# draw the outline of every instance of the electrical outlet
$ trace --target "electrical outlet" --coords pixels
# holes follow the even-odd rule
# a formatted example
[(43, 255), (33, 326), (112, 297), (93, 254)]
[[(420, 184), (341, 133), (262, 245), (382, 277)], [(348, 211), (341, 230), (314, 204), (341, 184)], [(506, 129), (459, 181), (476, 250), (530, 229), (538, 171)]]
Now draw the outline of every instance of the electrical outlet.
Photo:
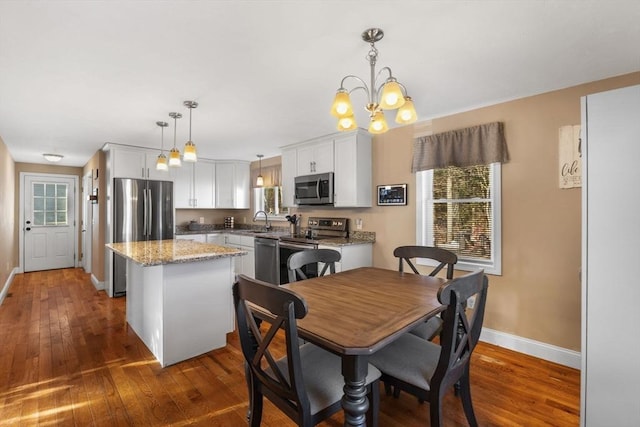
[(361, 218), (357, 218), (356, 221), (356, 229), (358, 230), (362, 230), (362, 220)]
[(474, 308), (476, 300), (476, 296), (474, 295), (467, 299), (467, 308), (472, 309)]

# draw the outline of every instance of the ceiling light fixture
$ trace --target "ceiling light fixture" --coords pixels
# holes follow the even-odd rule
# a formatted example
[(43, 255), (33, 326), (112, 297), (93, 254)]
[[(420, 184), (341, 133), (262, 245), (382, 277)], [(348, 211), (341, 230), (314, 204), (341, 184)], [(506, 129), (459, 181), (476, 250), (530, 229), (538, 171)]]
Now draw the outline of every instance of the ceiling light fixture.
[(191, 126), (192, 110), (198, 107), (198, 103), (194, 101), (184, 101), (184, 105), (189, 109), (189, 141), (185, 144), (184, 151), (183, 160), (186, 162), (196, 162), (197, 160), (196, 145), (192, 142), (191, 133)]
[(264, 181), (263, 177), (261, 173), (261, 159), (265, 156), (261, 154), (257, 154), (257, 156), (259, 159), (259, 174), (256, 180), (256, 186), (258, 186), (260, 187), (264, 185)]
[(181, 165), (180, 153), (176, 146), (176, 135), (177, 119), (181, 118), (183, 114), (175, 112), (170, 112), (169, 116), (174, 119), (174, 143), (173, 147), (170, 151), (169, 160), (169, 167), (180, 167)]
[(47, 161), (52, 162), (59, 162), (65, 156), (58, 154), (45, 153), (43, 156)]
[(164, 128), (168, 126), (168, 123), (163, 121), (157, 121), (156, 123), (161, 129), (161, 153), (158, 155), (156, 163), (156, 169), (160, 171), (167, 171), (168, 169), (167, 157), (164, 154), (163, 150), (164, 132)]
[[(407, 89), (394, 78), (390, 67), (384, 67), (376, 75), (375, 68), (378, 56), (378, 51), (375, 46), (375, 42), (380, 41), (384, 35), (383, 31), (378, 28), (369, 28), (362, 33), (362, 39), (370, 44), (371, 48), (367, 55), (370, 66), (370, 86), (362, 79), (354, 75), (347, 75), (342, 79), (340, 87), (337, 91), (331, 110), (331, 114), (338, 118), (337, 130), (344, 131), (355, 130), (357, 127), (349, 94), (355, 90), (362, 89), (367, 93), (368, 102), (365, 108), (369, 113), (370, 121), (368, 131), (373, 134), (380, 134), (388, 131), (388, 126), (382, 110), (398, 109), (395, 121), (400, 124), (409, 124), (417, 121), (417, 115), (412, 100), (407, 94)], [(356, 79), (361, 85), (347, 91), (344, 86), (345, 81), (350, 78)], [(382, 84), (377, 85), (378, 78), (384, 71), (388, 72), (388, 76)]]

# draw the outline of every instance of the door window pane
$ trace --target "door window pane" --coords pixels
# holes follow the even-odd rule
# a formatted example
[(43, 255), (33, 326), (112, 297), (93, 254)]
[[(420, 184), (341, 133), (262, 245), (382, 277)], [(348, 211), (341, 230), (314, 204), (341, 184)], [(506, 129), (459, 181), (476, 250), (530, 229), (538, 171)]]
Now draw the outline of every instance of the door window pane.
[(32, 190), (32, 199), (33, 225), (38, 226), (68, 225), (67, 210), (68, 200), (67, 196), (68, 192), (68, 184), (37, 183), (33, 183)]

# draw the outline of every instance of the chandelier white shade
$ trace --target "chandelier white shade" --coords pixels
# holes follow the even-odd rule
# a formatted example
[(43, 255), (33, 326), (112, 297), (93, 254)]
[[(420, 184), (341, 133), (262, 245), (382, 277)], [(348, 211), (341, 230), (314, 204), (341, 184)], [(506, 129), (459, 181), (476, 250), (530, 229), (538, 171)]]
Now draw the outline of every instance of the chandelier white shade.
[[(380, 134), (387, 131), (388, 127), (383, 110), (398, 110), (396, 116), (396, 123), (403, 124), (409, 124), (417, 121), (417, 115), (412, 100), (407, 94), (406, 88), (393, 77), (391, 69), (385, 66), (376, 74), (375, 67), (378, 56), (378, 51), (375, 46), (375, 42), (380, 41), (384, 35), (383, 31), (378, 28), (370, 28), (362, 33), (362, 39), (370, 44), (370, 50), (367, 56), (370, 66), (370, 80), (369, 85), (362, 79), (354, 75), (347, 75), (342, 79), (340, 87), (337, 91), (331, 109), (331, 114), (338, 119), (337, 128), (341, 131), (353, 130), (357, 128), (354, 112), (350, 97), (350, 93), (360, 89), (367, 93), (367, 103), (364, 108), (369, 113), (370, 123), (368, 129), (371, 134)], [(346, 80), (355, 80), (360, 84), (349, 91), (345, 87)], [(384, 74), (388, 75), (380, 85), (378, 82), (378, 78)]]

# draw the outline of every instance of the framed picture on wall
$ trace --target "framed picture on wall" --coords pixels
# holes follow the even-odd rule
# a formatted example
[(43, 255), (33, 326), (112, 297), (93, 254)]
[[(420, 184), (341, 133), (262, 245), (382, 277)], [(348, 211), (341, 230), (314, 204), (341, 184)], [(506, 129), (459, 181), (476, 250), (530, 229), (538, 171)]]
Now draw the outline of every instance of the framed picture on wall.
[(394, 184), (392, 185), (378, 185), (377, 188), (378, 202), (376, 203), (380, 206), (392, 206), (407, 205), (407, 184)]

